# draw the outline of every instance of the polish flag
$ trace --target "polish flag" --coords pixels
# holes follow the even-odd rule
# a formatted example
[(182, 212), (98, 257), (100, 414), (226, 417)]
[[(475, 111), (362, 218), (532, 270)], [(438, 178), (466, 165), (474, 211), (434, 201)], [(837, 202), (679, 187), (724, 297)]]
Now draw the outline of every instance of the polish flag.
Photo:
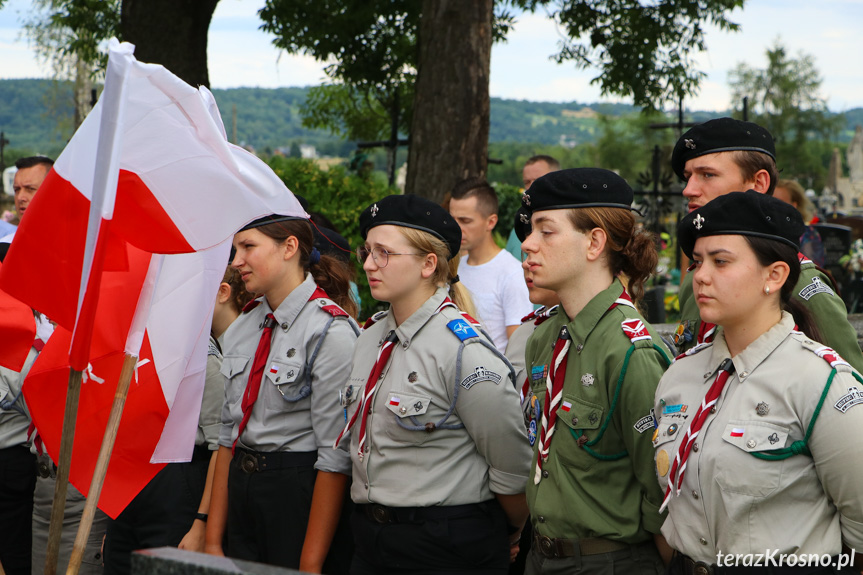
[(30, 307), (0, 290), (0, 365), (16, 372), (21, 371), (35, 339), (37, 330), (34, 314)]
[(161, 66), (139, 63), (133, 58), (133, 45), (111, 41), (104, 93), (53, 166), (27, 210), (6, 257), (0, 280), (1, 289), (76, 333), (72, 359), (75, 370), (87, 365), (87, 337), (93, 328), (91, 319), (98, 295), (98, 278), (102, 270), (120, 270), (128, 266), (117, 238), (150, 253), (186, 253), (216, 246), (250, 221), (272, 213), (307, 216), (297, 200), (266, 164), (245, 150), (228, 143), (213, 97), (205, 88), (194, 89)]
[(745, 430), (744, 428), (733, 428), (730, 434), (731, 437), (743, 437)]
[(391, 396), (390, 400), (389, 401), (389, 405), (396, 406), (400, 405), (400, 398), (396, 396)]
[(566, 401), (562, 401), (562, 410), (568, 413), (571, 409), (571, 405), (572, 406), (571, 402)]

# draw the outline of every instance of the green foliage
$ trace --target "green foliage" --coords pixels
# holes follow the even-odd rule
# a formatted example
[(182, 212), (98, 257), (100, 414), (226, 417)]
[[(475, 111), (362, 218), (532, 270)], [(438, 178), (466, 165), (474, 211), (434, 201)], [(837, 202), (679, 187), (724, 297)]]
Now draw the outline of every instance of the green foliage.
[[(327, 130), (352, 141), (368, 141), (389, 140), (391, 134), (392, 110), (385, 109), (380, 99), (371, 97), (368, 92), (364, 93), (351, 85), (341, 84), (328, 84), (308, 89), (306, 101), (299, 107), (303, 126), (312, 129)], [(405, 117), (399, 117), (399, 123), (402, 133), (408, 132), (409, 127)], [(406, 85), (398, 88), (406, 92)]]
[(521, 204), (521, 186), (497, 182), (493, 182), (492, 184), (497, 194), (499, 202), (498, 219), (498, 223), (495, 228), (495, 233), (501, 236), (504, 246), (514, 225), (516, 213)]
[[(338, 233), (345, 237), (353, 248), (362, 243), (359, 228), (359, 216), (368, 205), (390, 194), (399, 192), (389, 188), (382, 179), (364, 178), (355, 174), (348, 173), (344, 167), (336, 166), (324, 171), (312, 161), (285, 157), (272, 157), (268, 162), (271, 167), (291, 191), (306, 198), (312, 211), (320, 212), (332, 221)], [(362, 302), (360, 317), (365, 318), (372, 314), (380, 306), (371, 296), (365, 274), (358, 264), (356, 281)]]
[(742, 101), (744, 96), (748, 96), (754, 115), (752, 119), (769, 130), (775, 139), (779, 169), (784, 177), (797, 179), (807, 186), (823, 187), (829, 162), (823, 163), (823, 156), (829, 157), (833, 146), (829, 142), (835, 139), (844, 121), (841, 115), (833, 115), (828, 111), (825, 100), (819, 96), (821, 81), (812, 56), (801, 52), (798, 58), (790, 57), (782, 43), (778, 42), (766, 52), (768, 63), (766, 69), (758, 69), (741, 62), (729, 75), (733, 101)]
[(533, 11), (540, 5), (550, 7), (555, 20), (565, 32), (560, 51), (555, 57), (558, 62), (573, 61), (578, 68), (598, 68), (600, 72), (591, 82), (600, 86), (603, 95), (631, 96), (637, 106), (649, 109), (660, 109), (665, 102), (676, 102), (682, 96), (695, 94), (704, 74), (695, 68), (691, 55), (705, 49), (704, 26), (708, 22), (724, 30), (735, 31), (740, 27), (728, 19), (727, 14), (734, 9), (743, 6), (744, 0), (654, 0), (650, 2), (631, 0), (515, 0), (514, 4)]

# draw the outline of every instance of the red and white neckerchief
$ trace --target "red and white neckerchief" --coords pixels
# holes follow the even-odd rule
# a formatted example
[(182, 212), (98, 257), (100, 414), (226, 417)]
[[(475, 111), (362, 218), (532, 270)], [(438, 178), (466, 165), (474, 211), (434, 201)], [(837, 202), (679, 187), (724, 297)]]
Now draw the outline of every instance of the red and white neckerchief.
[(801, 265), (809, 263), (813, 263), (813, 261), (807, 256), (801, 252), (798, 252), (798, 256), (799, 262)]
[(668, 476), (668, 483), (663, 502), (659, 509), (660, 512), (664, 511), (670, 501), (673, 492), (678, 496), (681, 490), (688, 457), (693, 445), (703, 426), (721, 394), (730, 376), (734, 371), (734, 365), (731, 358), (727, 358), (721, 364), (715, 380), (708, 390), (684, 435), (679, 447)]
[[(529, 321), (533, 321), (535, 326), (539, 326), (551, 316), (553, 312), (557, 309), (558, 305), (547, 308), (544, 306), (532, 312), (529, 315), (522, 319), (522, 323)], [(520, 403), (523, 404), (530, 394), (530, 377), (526, 376), (524, 383), (520, 392)]]
[[(537, 435), (538, 439), (537, 460), (534, 479), (535, 485), (540, 483), (542, 476), (542, 463), (548, 459), (551, 440), (554, 433), (557, 416), (557, 406), (561, 403), (569, 348), (571, 343), (571, 337), (566, 326), (562, 326), (552, 356), (552, 362), (546, 380), (546, 391), (540, 427)], [(628, 293), (624, 289), (621, 294), (608, 309), (613, 309), (619, 305), (635, 307)]]
[(358, 446), (358, 459), (363, 460), (367, 433), (367, 421), (368, 415), (371, 410), (371, 400), (380, 384), (382, 373), (390, 357), (398, 339), (395, 331), (391, 331), (384, 340), (379, 350), (376, 361), (372, 367), (369, 377), (364, 388), (363, 396), (360, 405), (337, 438), (333, 447), (337, 448), (343, 436), (352, 428), (361, 413), (361, 419)]
[(717, 325), (709, 322), (701, 321), (696, 340), (696, 344), (710, 343), (714, 340), (717, 328)]
[(434, 311), (432, 315), (435, 315), (439, 313), (444, 309), (448, 307), (454, 308), (468, 323), (474, 327), (480, 327), (481, 323), (477, 320), (468, 314), (458, 308), (454, 302), (447, 296), (435, 311)]

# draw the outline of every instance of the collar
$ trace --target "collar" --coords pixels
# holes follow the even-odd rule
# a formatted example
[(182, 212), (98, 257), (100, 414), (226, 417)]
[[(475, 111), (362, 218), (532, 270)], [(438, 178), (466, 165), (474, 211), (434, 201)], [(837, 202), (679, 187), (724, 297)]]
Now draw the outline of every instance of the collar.
[(317, 286), (310, 274), (306, 274), (304, 281), (290, 293), (276, 310), (272, 310), (264, 297), (262, 302), (265, 312), (272, 311), (279, 325), (283, 326), (287, 324), (288, 328), (292, 325), (314, 292)]
[[(564, 318), (564, 323), (568, 323), (570, 333), (574, 344), (583, 345), (587, 338), (623, 291), (623, 286), (616, 277), (610, 286), (595, 296), (577, 315), (574, 319), (567, 321), (567, 313), (558, 313)], [(565, 312), (561, 306), (560, 310)]]
[[(783, 311), (781, 320), (766, 332), (760, 336), (736, 356), (732, 358), (738, 378), (741, 382), (745, 381), (755, 370), (787, 337), (794, 329), (795, 322), (792, 316), (787, 312)], [(709, 365), (718, 367), (711, 372), (705, 375), (705, 382), (709, 381), (709, 377), (715, 373), (722, 361), (730, 356), (723, 330), (719, 330), (711, 350), (711, 359)]]
[(448, 294), (446, 287), (439, 287), (433, 295), (416, 311), (400, 325), (396, 327), (393, 314), (389, 313), (386, 318), (386, 327), (385, 334), (394, 329), (403, 348), (406, 349), (410, 346), (412, 340), (415, 336), (428, 322), (432, 318), (436, 311)]

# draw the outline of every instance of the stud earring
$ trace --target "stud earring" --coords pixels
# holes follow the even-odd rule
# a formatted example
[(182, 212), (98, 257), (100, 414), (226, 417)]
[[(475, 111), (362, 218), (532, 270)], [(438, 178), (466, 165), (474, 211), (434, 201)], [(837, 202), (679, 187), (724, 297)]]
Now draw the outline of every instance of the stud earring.
[(770, 290), (769, 286), (765, 286), (764, 289), (764, 293), (769, 296)]

